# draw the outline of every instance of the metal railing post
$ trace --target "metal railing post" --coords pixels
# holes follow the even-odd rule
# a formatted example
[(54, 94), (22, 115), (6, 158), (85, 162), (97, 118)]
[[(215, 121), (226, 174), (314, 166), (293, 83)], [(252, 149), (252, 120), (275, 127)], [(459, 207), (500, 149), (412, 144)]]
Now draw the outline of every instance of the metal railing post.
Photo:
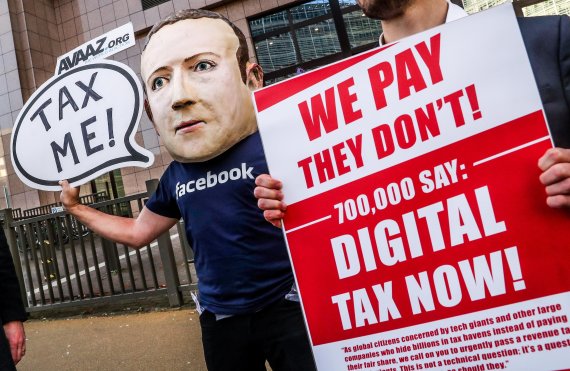
[[(183, 304), (182, 296), (179, 290), (180, 283), (175, 259), (169, 232), (168, 230), (157, 238), (160, 256), (162, 261), (166, 283), (168, 300), (171, 307), (180, 306)], [(149, 196), (158, 188), (158, 179), (152, 179), (145, 182)]]
[(28, 298), (26, 292), (21, 262), (18, 249), (16, 235), (15, 231), (12, 226), (13, 221), (12, 210), (11, 208), (6, 208), (4, 211), (4, 228), (7, 239), (9, 245), (15, 268), (16, 273), (19, 283), (21, 297), (25, 307), (29, 307)]
[(118, 260), (116, 256), (116, 248), (113, 242), (102, 237), (101, 238), (102, 248), (105, 260), (111, 272), (120, 273), (120, 265)]

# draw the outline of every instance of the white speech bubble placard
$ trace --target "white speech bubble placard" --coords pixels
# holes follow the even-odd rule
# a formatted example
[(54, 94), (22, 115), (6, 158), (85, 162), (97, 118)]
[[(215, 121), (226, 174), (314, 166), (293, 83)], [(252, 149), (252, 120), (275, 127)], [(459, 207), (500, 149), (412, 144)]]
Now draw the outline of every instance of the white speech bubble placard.
[(134, 138), (141, 114), (143, 101), (142, 89), (135, 73), (126, 65), (112, 61), (100, 61), (84, 65), (47, 80), (28, 100), (18, 116), (12, 132), (11, 147), (12, 163), (16, 173), (24, 183), (31, 187), (43, 190), (56, 191), (60, 189), (58, 182), (66, 178), (72, 186), (80, 185), (114, 169), (127, 166), (148, 167), (155, 161), (153, 154), (136, 143)]

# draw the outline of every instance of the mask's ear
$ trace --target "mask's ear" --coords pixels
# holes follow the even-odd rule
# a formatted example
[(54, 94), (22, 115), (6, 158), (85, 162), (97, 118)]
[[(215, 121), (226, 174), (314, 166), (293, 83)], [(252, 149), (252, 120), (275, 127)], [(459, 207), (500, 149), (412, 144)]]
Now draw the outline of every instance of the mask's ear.
[(153, 116), (150, 105), (147, 99), (144, 99), (144, 108), (146, 113), (153, 125), (158, 135), (160, 135), (156, 129), (156, 126), (154, 122)]
[(248, 88), (252, 91), (263, 87), (263, 80), (264, 74), (262, 68), (257, 64), (248, 62), (246, 66), (246, 81)]

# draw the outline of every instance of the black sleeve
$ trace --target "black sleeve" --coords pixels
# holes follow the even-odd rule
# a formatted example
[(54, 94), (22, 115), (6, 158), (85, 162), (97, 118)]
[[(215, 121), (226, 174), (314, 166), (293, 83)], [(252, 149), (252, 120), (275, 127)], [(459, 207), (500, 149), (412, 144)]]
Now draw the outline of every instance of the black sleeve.
[(544, 108), (551, 134), (556, 147), (570, 148), (570, 18), (564, 14), (563, 16), (548, 16), (524, 17), (518, 19), (522, 36), (525, 44)]
[(19, 286), (19, 283), (16, 275), (12, 258), (3, 228), (0, 227), (0, 322), (5, 323), (16, 320), (25, 321), (27, 318), (27, 314), (22, 303)]
[[(566, 105), (568, 107), (570, 107), (570, 17), (566, 16), (560, 16), (560, 47), (559, 51), (560, 59), (561, 77), (563, 86)], [(569, 121), (566, 125), (570, 125)]]
[[(157, 189), (148, 200), (145, 205), (149, 210), (156, 214), (166, 217), (180, 220), (181, 216), (176, 199), (172, 194), (172, 185), (168, 182), (170, 167), (161, 178)], [(176, 185), (174, 189), (178, 190), (178, 185)]]

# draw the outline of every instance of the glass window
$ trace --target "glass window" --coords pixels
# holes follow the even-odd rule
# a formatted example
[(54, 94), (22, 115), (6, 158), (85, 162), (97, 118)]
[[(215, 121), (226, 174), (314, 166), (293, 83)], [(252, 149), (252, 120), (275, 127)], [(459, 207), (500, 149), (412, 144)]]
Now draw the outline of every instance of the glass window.
[(336, 53), (340, 52), (341, 49), (333, 19), (318, 23), (317, 23), (298, 29), (297, 34), (299, 49), (301, 53), (301, 57), (304, 62)]
[(253, 37), (276, 30), (281, 28), (288, 27), (288, 20), (286, 10), (281, 12), (275, 13), (249, 22), (250, 28), (251, 33)]
[(339, 0), (339, 4), (341, 8), (345, 8), (353, 6), (358, 5), (356, 0)]
[(125, 192), (120, 169), (116, 169), (97, 178), (91, 181), (91, 189), (93, 193), (104, 192), (106, 193), (107, 197), (112, 198), (125, 197)]
[(115, 183), (118, 197), (124, 197), (125, 195), (124, 184), (123, 184), (121, 171), (122, 170), (118, 169), (113, 171), (113, 175), (115, 179)]
[(164, 3), (168, 1), (169, 0), (142, 0), (141, 2), (143, 11), (144, 10), (146, 10)]
[(296, 73), (293, 73), (277, 77), (273, 79), (269, 79), (265, 81), (266, 85), (271, 85), (297, 75), (300, 74), (295, 72)]
[(272, 37), (259, 42), (255, 43), (256, 52), (258, 57), (258, 62), (266, 73), (281, 69), (285, 67), (292, 66), (298, 62), (296, 57), (294, 44), (290, 33), (286, 33)]
[(525, 7), (523, 9), (523, 13), (525, 17), (530, 16), (555, 15), (570, 15), (570, 0), (549, 0), (547, 1), (543, 1), (539, 3)]
[(378, 21), (373, 20), (365, 16), (361, 10), (356, 10), (343, 15), (344, 22), (346, 26), (351, 48), (353, 48), (370, 43), (374, 43), (378, 41), (381, 33), (381, 28)]
[(307, 3), (291, 8), (290, 12), (294, 23), (298, 23), (317, 17), (329, 14), (331, 13), (331, 8), (329, 0), (314, 0)]
[(463, 0), (464, 8), (469, 14), (475, 13), (503, 3), (509, 0)]
[(266, 84), (270, 84), (294, 75), (301, 71), (307, 71), (328, 64), (378, 45), (380, 30), (379, 21), (369, 19), (363, 15), (355, 0), (309, 0), (277, 12), (248, 20), (250, 28), (258, 62), (264, 70)]
[[(570, 15), (570, 0), (527, 0), (522, 10), (525, 17), (531, 16), (554, 15)], [(470, 14), (478, 12), (506, 2), (509, 0), (463, 0), (464, 9)], [(514, 5), (518, 5), (516, 1)]]

